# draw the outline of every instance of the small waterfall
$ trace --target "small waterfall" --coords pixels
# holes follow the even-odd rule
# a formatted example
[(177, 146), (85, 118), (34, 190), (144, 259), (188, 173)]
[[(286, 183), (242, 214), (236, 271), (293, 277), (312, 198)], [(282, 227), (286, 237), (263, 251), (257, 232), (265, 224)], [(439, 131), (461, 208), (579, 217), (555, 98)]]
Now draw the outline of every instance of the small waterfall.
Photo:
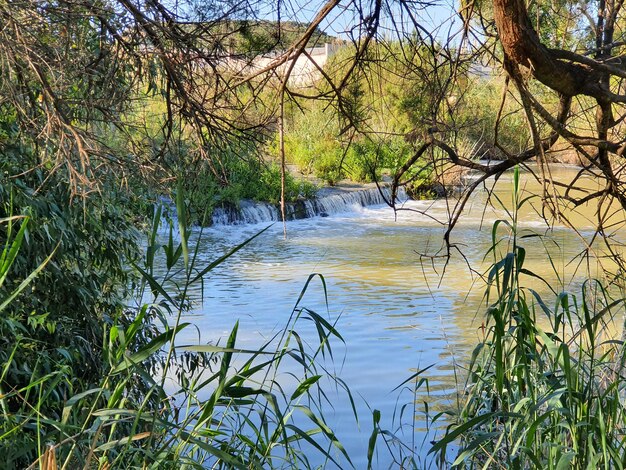
[[(389, 200), (391, 196), (391, 191), (389, 187), (370, 187), (370, 188), (351, 190), (333, 188), (323, 190), (315, 198), (288, 203), (285, 208), (286, 220), (294, 220), (319, 216), (327, 216), (339, 213), (352, 211), (358, 207), (362, 207), (385, 204), (385, 199)], [(213, 225), (228, 225), (251, 224), (267, 222), (281, 221), (280, 206), (272, 204), (247, 201), (242, 201), (239, 208), (215, 208), (213, 215)], [(400, 187), (397, 199), (403, 201), (407, 199), (406, 193)]]

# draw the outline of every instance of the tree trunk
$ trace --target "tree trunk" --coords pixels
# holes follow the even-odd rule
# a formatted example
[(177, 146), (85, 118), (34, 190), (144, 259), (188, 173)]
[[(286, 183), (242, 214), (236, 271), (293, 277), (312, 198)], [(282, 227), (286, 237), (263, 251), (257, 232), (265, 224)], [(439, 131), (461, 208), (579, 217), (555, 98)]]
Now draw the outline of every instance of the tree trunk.
[(549, 49), (543, 45), (529, 18), (524, 0), (493, 0), (495, 21), (500, 40), (506, 57), (513, 63), (529, 70), (532, 76), (550, 88), (566, 96), (585, 94), (599, 98), (600, 91), (598, 73), (587, 65), (569, 62), (557, 59)]

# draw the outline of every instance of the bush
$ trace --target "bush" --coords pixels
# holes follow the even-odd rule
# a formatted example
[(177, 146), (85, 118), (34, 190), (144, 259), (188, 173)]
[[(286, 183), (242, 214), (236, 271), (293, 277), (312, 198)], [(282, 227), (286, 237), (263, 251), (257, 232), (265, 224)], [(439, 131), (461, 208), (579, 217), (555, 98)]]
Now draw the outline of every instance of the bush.
[(297, 165), (302, 173), (311, 174), (329, 184), (333, 185), (345, 178), (358, 182), (370, 182), (380, 179), (384, 171), (392, 172), (413, 154), (414, 148), (402, 136), (377, 135), (373, 134), (361, 135), (357, 134), (352, 142), (344, 142), (339, 136), (338, 117), (331, 108), (323, 108), (319, 102), (300, 112), (300, 108), (292, 110), (285, 138), (285, 146), (287, 157), (291, 163)]
[[(135, 313), (125, 307), (136, 280), (128, 266), (139, 257), (138, 232), (134, 225), (135, 215), (127, 209), (135, 203), (110, 188), (92, 199), (74, 200), (66, 183), (67, 177), (61, 169), (52, 173), (41, 167), (17, 176), (23, 164), (29, 161), (27, 149), (5, 147), (4, 155), (8, 157), (0, 162), (0, 202), (0, 240), (5, 251), (17, 241), (16, 250), (10, 260), (8, 276), (0, 287), (0, 300), (10, 299), (0, 318), (0, 360), (4, 366), (0, 379), (0, 385), (5, 395), (2, 403), (11, 416), (0, 423), (0, 433), (13, 432), (13, 438), (0, 441), (0, 455), (21, 469), (32, 462), (40, 446), (38, 434), (42, 431), (27, 424), (32, 417), (35, 403), (40, 428), (47, 428), (46, 420), (61, 420), (65, 401), (75, 394), (96, 387), (110, 368), (104, 355), (106, 331), (116, 323), (124, 324), (130, 322)], [(142, 395), (142, 381), (139, 377), (125, 392), (128, 397)], [(11, 299), (11, 294), (34, 272), (39, 272), (21, 295)], [(150, 325), (147, 321), (137, 339), (139, 345), (150, 338)], [(21, 425), (23, 430), (15, 434)]]
[[(326, 110), (318, 103), (313, 105), (303, 113), (295, 106), (290, 111), (287, 120), (285, 136), (285, 152), (287, 161), (296, 165), (304, 175), (313, 175), (332, 185), (345, 177), (340, 164), (345, 151), (338, 137), (339, 129), (332, 111)], [(273, 147), (277, 147), (278, 136), (276, 135)]]
[[(223, 170), (228, 184), (221, 185), (207, 164), (203, 162), (181, 176), (184, 191), (188, 196), (193, 217), (198, 222), (205, 225), (210, 224), (210, 217), (215, 207), (232, 206), (238, 206), (241, 200), (245, 199), (274, 204), (279, 203), (281, 195), (281, 175), (280, 166), (272, 162), (268, 163), (262, 162), (256, 153), (258, 150), (254, 149), (245, 154), (225, 151), (222, 156)], [(310, 182), (297, 180), (288, 172), (285, 176), (286, 187), (285, 198), (287, 202), (292, 202), (302, 198), (309, 198), (314, 195), (316, 188)]]
[[(398, 167), (402, 165), (407, 159), (411, 157), (415, 150), (412, 145), (400, 136), (391, 136), (374, 139), (370, 137), (355, 141), (346, 163), (347, 167), (352, 179), (363, 182), (369, 182), (380, 179), (384, 171), (394, 173)], [(422, 176), (426, 177), (431, 173), (424, 171)]]
[[(457, 145), (467, 157), (485, 157), (498, 158), (502, 156), (501, 150), (495, 148), (495, 127), (505, 85), (501, 77), (479, 77), (472, 77), (473, 84), (469, 85), (462, 96), (458, 110), (457, 125), (460, 130), (458, 136), (459, 141)], [(511, 153), (517, 153), (527, 148), (531, 143), (528, 126), (522, 110), (516, 99), (509, 94), (502, 110), (501, 122), (498, 127), (498, 144)]]

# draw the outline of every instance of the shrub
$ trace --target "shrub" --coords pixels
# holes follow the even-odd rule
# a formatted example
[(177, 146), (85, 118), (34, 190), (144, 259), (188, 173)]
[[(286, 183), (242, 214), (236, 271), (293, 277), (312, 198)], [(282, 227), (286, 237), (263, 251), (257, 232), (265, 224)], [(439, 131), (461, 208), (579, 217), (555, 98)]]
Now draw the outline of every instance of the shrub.
[[(138, 258), (138, 231), (134, 225), (135, 216), (126, 208), (134, 203), (111, 190), (91, 199), (73, 200), (62, 169), (52, 173), (41, 167), (15, 177), (24, 161), (28, 161), (28, 149), (5, 148), (5, 156), (22, 156), (23, 160), (7, 158), (0, 162), (0, 202), (0, 240), (5, 250), (16, 241), (16, 233), (23, 233), (19, 240), (19, 251), (14, 252), (4, 284), (0, 286), (0, 299), (10, 299), (0, 318), (0, 359), (4, 366), (0, 379), (0, 386), (6, 395), (2, 402), (11, 416), (0, 423), (0, 433), (10, 433), (13, 438), (0, 440), (0, 453), (21, 469), (31, 463), (38, 450), (40, 429), (33, 427), (31, 419), (38, 415), (40, 428), (46, 428), (48, 420), (61, 420), (65, 401), (75, 394), (96, 387), (109, 369), (104, 353), (106, 331), (115, 323), (126, 324), (135, 313), (125, 307), (136, 279), (129, 269), (129, 263)], [(11, 294), (35, 272), (39, 272), (23, 294), (11, 299)], [(129, 396), (141, 394), (142, 382), (140, 378), (125, 392)], [(149, 340), (150, 324), (146, 322), (143, 333), (137, 336), (139, 342)], [(17, 232), (20, 220), (24, 231)], [(26, 217), (15, 222), (11, 217)], [(46, 268), (38, 271), (43, 262)]]
[[(281, 175), (280, 166), (273, 162), (265, 163), (259, 155), (260, 150), (253, 145), (242, 149), (228, 148), (222, 151), (222, 170), (226, 183), (222, 185), (206, 162), (202, 162), (187, 169), (182, 173), (180, 178), (183, 183), (183, 188), (189, 200), (193, 218), (202, 224), (210, 224), (210, 216), (215, 207), (226, 206), (237, 206), (242, 199), (266, 202), (274, 204), (279, 203), (281, 195)], [(313, 197), (316, 188), (309, 182), (296, 180), (289, 172), (285, 176), (286, 188), (286, 201), (292, 202), (300, 198)]]

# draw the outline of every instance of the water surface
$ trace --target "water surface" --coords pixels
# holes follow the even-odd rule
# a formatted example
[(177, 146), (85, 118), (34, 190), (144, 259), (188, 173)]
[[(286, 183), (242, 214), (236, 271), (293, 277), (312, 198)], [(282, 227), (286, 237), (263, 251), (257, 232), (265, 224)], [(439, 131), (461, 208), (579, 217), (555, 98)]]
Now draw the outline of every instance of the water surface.
[[(346, 212), (331, 216), (288, 222), (286, 239), (281, 224), (276, 224), (217, 269), (195, 290), (196, 307), (186, 318), (197, 326), (199, 334), (191, 329), (181, 341), (188, 342), (224, 340), (237, 320), (240, 324), (238, 347), (253, 348), (270, 338), (286, 324), (305, 282), (314, 272), (323, 275), (327, 287), (328, 310), (322, 284), (315, 278), (305, 295), (303, 304), (336, 323), (346, 345), (334, 341), (334, 358), (329, 367), (351, 387), (361, 417), (357, 426), (345, 394), (328, 392), (335, 409), (327, 411), (329, 423), (350, 454), (356, 468), (365, 468), (367, 443), (371, 430), (371, 409), (382, 411), (382, 427), (396, 432), (416, 453), (419, 468), (430, 465), (425, 454), (439, 429), (426, 430), (425, 401), (431, 414), (455, 409), (470, 352), (482, 337), (484, 284), (479, 275), (488, 267), (490, 259), (484, 259), (491, 245), (493, 221), (511, 217), (504, 208), (487, 204), (488, 193), (483, 189), (474, 195), (450, 239), (461, 251), (453, 250), (450, 258), (443, 257), (442, 238), (445, 227), (432, 218), (445, 221), (455, 201), (409, 201), (395, 214), (388, 206), (346, 207)], [(549, 280), (557, 290), (577, 289), (588, 268), (597, 273), (596, 264), (570, 262), (585, 247), (581, 239), (557, 220), (547, 238), (524, 238), (523, 245), (528, 249), (526, 267)], [(206, 263), (267, 226), (262, 224), (241, 226), (215, 226), (203, 232), (200, 256)], [(539, 200), (528, 202), (519, 213), (522, 232), (545, 234), (549, 226), (535, 213), (542, 207)], [(583, 237), (591, 238), (594, 228), (594, 207), (587, 207), (568, 215)], [(427, 366), (428, 391), (423, 386), (412, 399), (411, 384), (392, 391), (416, 371)], [(512, 182), (510, 174), (500, 179), (495, 194), (510, 208)], [(299, 330), (305, 340), (314, 343), (317, 336), (310, 322), (301, 322)], [(385, 468), (394, 462), (381, 441), (377, 467)], [(541, 188), (526, 175), (521, 180), (527, 191), (536, 192)], [(561, 179), (571, 178), (577, 169), (565, 167), (555, 171)], [(544, 293), (548, 290), (541, 283), (531, 279), (527, 282)], [(398, 416), (403, 405), (410, 404), (404, 416), (402, 429)], [(285, 387), (289, 387), (290, 375), (284, 374)], [(548, 263), (548, 252), (554, 263)]]

